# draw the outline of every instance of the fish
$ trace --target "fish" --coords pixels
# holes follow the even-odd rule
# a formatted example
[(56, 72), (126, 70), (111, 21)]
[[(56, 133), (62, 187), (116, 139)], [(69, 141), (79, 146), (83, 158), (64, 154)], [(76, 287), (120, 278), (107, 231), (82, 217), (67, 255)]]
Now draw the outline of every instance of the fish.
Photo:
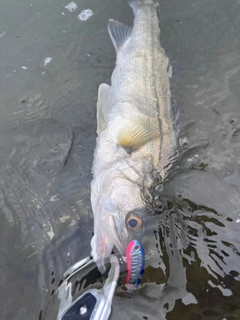
[(127, 274), (126, 280), (125, 282), (127, 287), (130, 289), (138, 288), (138, 287), (141, 282), (141, 276), (144, 272), (145, 256), (144, 249), (141, 244), (138, 240), (131, 240), (127, 246), (126, 251)]
[(127, 245), (133, 239), (139, 240), (144, 233), (146, 217), (151, 213), (149, 206), (152, 187), (165, 181), (171, 168), (178, 158), (177, 129), (178, 111), (171, 106), (170, 80), (172, 72), (169, 60), (160, 43), (160, 32), (156, 6), (152, 0), (127, 0), (134, 12), (134, 20), (132, 28), (110, 18), (108, 25), (108, 31), (116, 52), (116, 64), (111, 77), (111, 85), (103, 83), (99, 86), (97, 106), (97, 136), (92, 169), (93, 177), (91, 184), (91, 202), (94, 220), (94, 234), (91, 241), (91, 255), (102, 273), (105, 269), (105, 264), (114, 249), (124, 256)]

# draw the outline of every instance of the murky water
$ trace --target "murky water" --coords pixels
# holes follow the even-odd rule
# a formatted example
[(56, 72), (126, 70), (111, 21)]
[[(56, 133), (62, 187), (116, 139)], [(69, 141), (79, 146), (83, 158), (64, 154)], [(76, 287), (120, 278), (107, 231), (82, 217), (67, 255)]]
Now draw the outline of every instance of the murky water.
[[(106, 24), (110, 17), (131, 25), (133, 17), (132, 12), (124, 0), (78, 0), (76, 11), (70, 12), (64, 7), (71, 1), (43, 0), (26, 0), (22, 1), (4, 0), (1, 5), (0, 16), (0, 162), (0, 205), (1, 215), (0, 238), (0, 282), (1, 320), (55, 319), (60, 302), (55, 295), (64, 271), (71, 265), (89, 254), (92, 231), (92, 214), (89, 199), (89, 187), (96, 129), (95, 109), (98, 85), (102, 82), (109, 82), (115, 61), (115, 53), (107, 33)], [(124, 291), (120, 283), (114, 298), (111, 319), (182, 319), (186, 320), (215, 319), (240, 320), (240, 198), (240, 20), (240, 1), (220, 0), (199, 1), (181, 0), (161, 0), (160, 7), (161, 42), (173, 66), (172, 95), (181, 105), (181, 136), (184, 143), (181, 147), (181, 160), (159, 195), (163, 206), (159, 213), (147, 220), (147, 235), (143, 240), (151, 253), (140, 289), (133, 294)], [(74, 295), (78, 294), (80, 288), (87, 287), (102, 280), (95, 271), (89, 271), (84, 282), (80, 280), (83, 274), (75, 279)], [(76, 17), (85, 9), (92, 9), (93, 15), (88, 21), (81, 21)]]

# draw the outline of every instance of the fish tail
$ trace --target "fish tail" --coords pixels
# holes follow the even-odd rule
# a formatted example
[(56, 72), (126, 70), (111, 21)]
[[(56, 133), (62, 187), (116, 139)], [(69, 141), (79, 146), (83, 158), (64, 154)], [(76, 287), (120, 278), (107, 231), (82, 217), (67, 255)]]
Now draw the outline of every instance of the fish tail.
[(134, 12), (136, 12), (136, 10), (145, 5), (154, 5), (154, 2), (151, 0), (127, 0), (128, 4), (130, 5)]

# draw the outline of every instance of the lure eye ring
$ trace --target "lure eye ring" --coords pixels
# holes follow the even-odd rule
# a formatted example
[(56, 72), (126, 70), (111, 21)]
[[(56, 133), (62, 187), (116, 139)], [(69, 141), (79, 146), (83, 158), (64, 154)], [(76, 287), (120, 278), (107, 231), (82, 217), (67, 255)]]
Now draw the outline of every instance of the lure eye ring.
[(134, 247), (134, 251), (138, 252), (140, 250), (140, 246), (138, 245), (137, 245)]
[(139, 215), (134, 212), (131, 212), (127, 218), (126, 221), (127, 228), (132, 231), (137, 232), (141, 231), (142, 230), (142, 226), (143, 226), (142, 220), (139, 216)]

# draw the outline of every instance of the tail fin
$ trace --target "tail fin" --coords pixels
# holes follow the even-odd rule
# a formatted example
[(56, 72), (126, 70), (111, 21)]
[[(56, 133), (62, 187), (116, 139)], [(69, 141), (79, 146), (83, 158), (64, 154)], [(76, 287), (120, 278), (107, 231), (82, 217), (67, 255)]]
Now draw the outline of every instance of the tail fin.
[(127, 0), (128, 4), (130, 5), (134, 12), (136, 12), (137, 9), (142, 6), (147, 5), (154, 5), (154, 2), (151, 0)]

